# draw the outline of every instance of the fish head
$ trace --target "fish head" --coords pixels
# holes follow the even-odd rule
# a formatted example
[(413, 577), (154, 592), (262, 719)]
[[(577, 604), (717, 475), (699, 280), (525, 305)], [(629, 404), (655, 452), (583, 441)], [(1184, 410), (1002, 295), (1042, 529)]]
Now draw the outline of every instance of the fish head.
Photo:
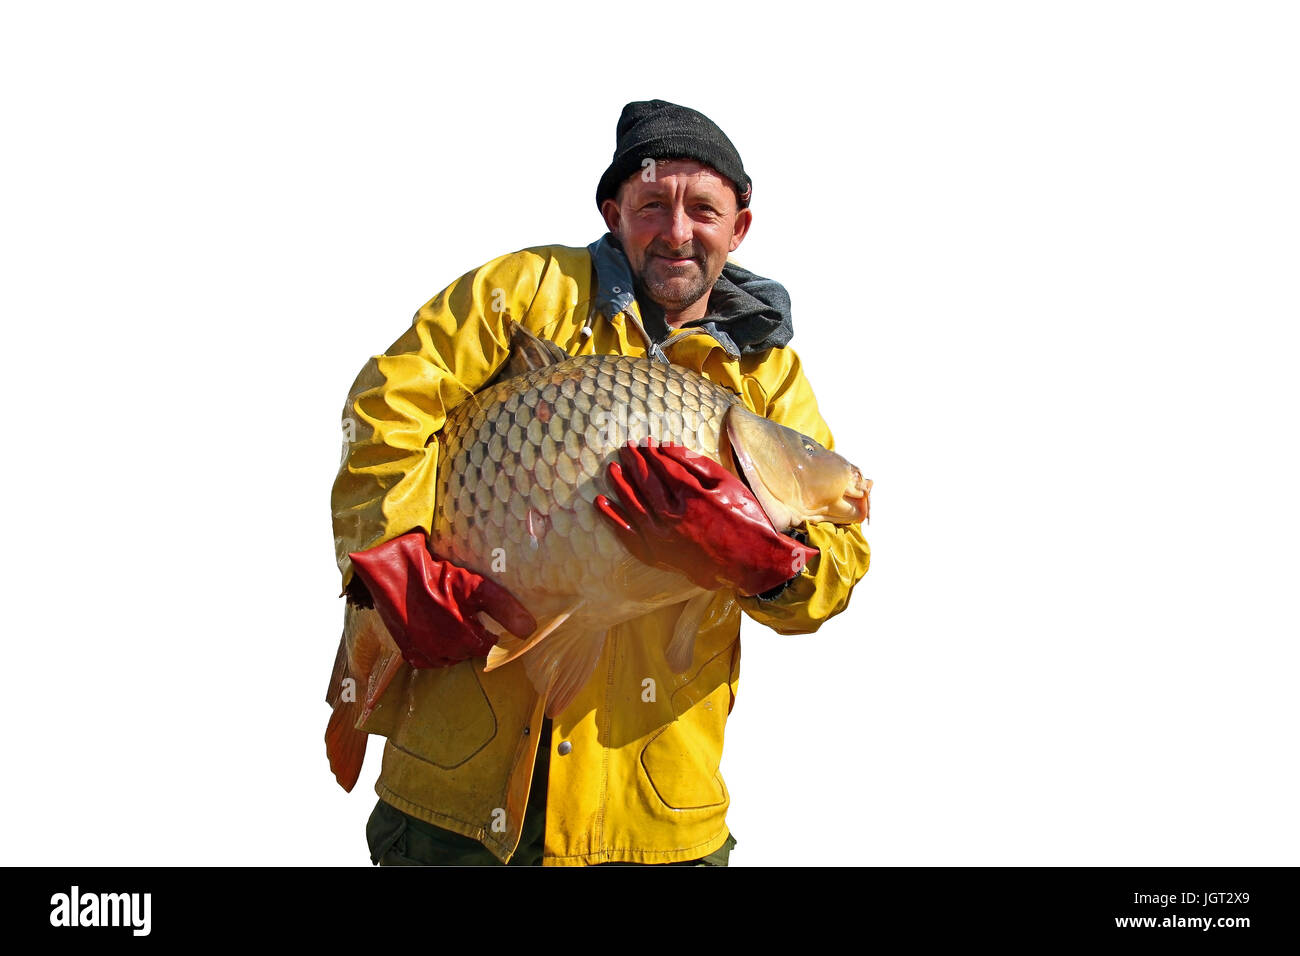
[(857, 523), (869, 518), (871, 480), (863, 478), (860, 470), (841, 456), (801, 433), (755, 414), (736, 404), (727, 413), (726, 434), (737, 471), (757, 498), (776, 529), (784, 531), (806, 521), (824, 521), (838, 524)]

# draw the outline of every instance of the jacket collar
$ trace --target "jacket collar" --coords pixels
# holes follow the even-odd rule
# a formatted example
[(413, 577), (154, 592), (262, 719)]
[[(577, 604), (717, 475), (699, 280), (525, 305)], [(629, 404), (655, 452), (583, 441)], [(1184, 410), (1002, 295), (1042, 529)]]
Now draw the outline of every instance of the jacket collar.
[[(793, 334), (790, 299), (781, 283), (754, 274), (729, 261), (710, 293), (709, 312), (704, 318), (685, 323), (683, 330), (702, 331), (712, 336), (733, 357), (787, 345)], [(629, 309), (635, 299), (634, 280), (628, 260), (615, 238), (608, 233), (588, 246), (596, 274), (595, 306), (606, 315), (612, 316)], [(658, 343), (668, 339), (670, 331), (664, 322), (661, 310), (652, 303), (642, 303), (641, 313), (650, 336)]]

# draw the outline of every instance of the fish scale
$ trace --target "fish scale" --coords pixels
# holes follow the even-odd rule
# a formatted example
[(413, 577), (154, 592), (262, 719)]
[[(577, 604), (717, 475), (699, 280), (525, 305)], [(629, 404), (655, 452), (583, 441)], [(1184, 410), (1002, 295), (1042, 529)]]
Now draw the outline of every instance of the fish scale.
[[(686, 674), (694, 660), (696, 632), (709, 615), (725, 616), (735, 604), (693, 584), (684, 574), (644, 564), (630, 554), (593, 505), (598, 495), (610, 493), (605, 471), (624, 443), (648, 437), (681, 444), (731, 470), (736, 465), (775, 531), (821, 520), (843, 525), (868, 518), (871, 483), (850, 463), (807, 437), (748, 410), (736, 395), (689, 369), (630, 356), (596, 355), (572, 357), (507, 319), (510, 347), (502, 378), (450, 411), (437, 437), (439, 457), (430, 551), (505, 586), (534, 616), (538, 625), (532, 634), (511, 636), (489, 619), (483, 622), (499, 635), (483, 669), (521, 665), (554, 719), (577, 697), (601, 657), (611, 627), (679, 604), (671, 638), (662, 649), (626, 648), (630, 654), (661, 654), (673, 673)], [(366, 735), (355, 728), (369, 717), (402, 666), (402, 655), (375, 611), (349, 606), (330, 685), (331, 717), (326, 736), (331, 765), (346, 790), (357, 781)], [(347, 673), (365, 685), (364, 701), (344, 701), (339, 690)]]
[(608, 355), (567, 356), (556, 346), (511, 323), (511, 348), (500, 379), (451, 410), (439, 435), (437, 497), (429, 545), (434, 554), (490, 578), (510, 591), (533, 615), (538, 625), (532, 635), (508, 635), (486, 620), (499, 637), (484, 666), (486, 672), (521, 661), (532, 684), (546, 696), (546, 713), (554, 718), (574, 698), (591, 675), (612, 627), (672, 605), (681, 605), (671, 639), (662, 650), (672, 671), (682, 674), (692, 663), (695, 633), (716, 597), (679, 571), (646, 564), (634, 557), (593, 505), (599, 495), (613, 496), (606, 470), (624, 444), (650, 438), (678, 444), (731, 470), (742, 467), (768, 516), (778, 513), (784, 529), (806, 520), (853, 521), (866, 517), (869, 486), (852, 465), (808, 438), (749, 411), (735, 394), (690, 369), (634, 356)]
[[(518, 596), (537, 615), (608, 587), (615, 564), (630, 557), (611, 530), (593, 519), (595, 496), (610, 493), (603, 472), (623, 442), (653, 435), (657, 440), (677, 442), (718, 462), (723, 417), (738, 400), (731, 392), (684, 368), (630, 356), (579, 356), (499, 382), (451, 411), (440, 437), (438, 503), (429, 547), (456, 563), (489, 575)], [(653, 591), (691, 590), (683, 577), (665, 571)]]

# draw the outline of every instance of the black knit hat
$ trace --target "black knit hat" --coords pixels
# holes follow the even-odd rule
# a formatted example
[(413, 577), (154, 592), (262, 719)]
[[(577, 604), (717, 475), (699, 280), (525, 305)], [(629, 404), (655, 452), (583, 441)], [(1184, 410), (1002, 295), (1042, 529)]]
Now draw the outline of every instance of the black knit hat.
[(617, 125), (617, 143), (611, 164), (600, 179), (596, 195), (597, 207), (607, 198), (613, 198), (624, 180), (645, 168), (644, 160), (683, 158), (696, 160), (709, 166), (731, 181), (735, 188), (740, 209), (747, 208), (752, 194), (752, 182), (744, 170), (739, 154), (725, 133), (709, 118), (694, 110), (657, 99), (625, 105)]

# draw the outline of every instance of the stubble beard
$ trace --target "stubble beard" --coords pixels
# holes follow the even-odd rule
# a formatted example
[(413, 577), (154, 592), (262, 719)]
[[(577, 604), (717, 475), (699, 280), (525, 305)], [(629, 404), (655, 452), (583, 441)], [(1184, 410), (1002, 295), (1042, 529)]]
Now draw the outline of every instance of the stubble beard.
[(683, 287), (679, 282), (675, 284), (666, 279), (662, 280), (652, 275), (641, 275), (641, 283), (653, 300), (668, 312), (682, 312), (698, 301), (709, 291), (710, 286), (706, 276), (697, 270), (691, 282)]
[[(639, 283), (654, 301), (669, 312), (682, 312), (709, 293), (713, 284), (706, 272), (706, 263), (690, 250), (672, 250), (665, 247), (656, 247), (652, 244), (646, 251), (646, 259), (636, 277)], [(694, 265), (683, 270), (666, 267), (661, 259), (656, 259), (656, 254), (693, 259)]]

